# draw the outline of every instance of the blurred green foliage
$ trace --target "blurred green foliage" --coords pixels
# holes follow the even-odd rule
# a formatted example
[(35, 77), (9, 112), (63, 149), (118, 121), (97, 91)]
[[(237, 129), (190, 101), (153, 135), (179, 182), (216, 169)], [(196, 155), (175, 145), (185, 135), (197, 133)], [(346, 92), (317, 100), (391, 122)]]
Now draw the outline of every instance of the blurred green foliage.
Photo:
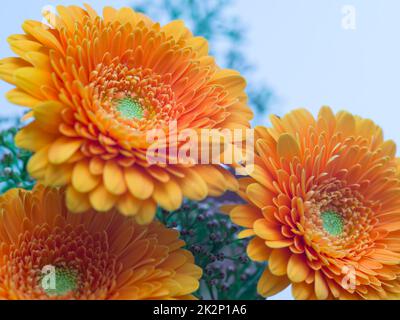
[(237, 70), (245, 77), (248, 83), (247, 93), (248, 93), (250, 106), (257, 112), (261, 114), (265, 113), (271, 101), (274, 97), (272, 91), (266, 86), (260, 83), (260, 78), (256, 76), (254, 72), (256, 67), (247, 60), (245, 51), (246, 45), (246, 29), (239, 17), (234, 15), (230, 9), (234, 4), (235, 0), (155, 0), (151, 1), (141, 0), (133, 0), (133, 5), (134, 9), (147, 14), (155, 20), (164, 24), (176, 19), (182, 19), (191, 30), (194, 35), (205, 37), (209, 42), (210, 53), (215, 56), (218, 64), (223, 67)]
[(12, 188), (18, 188), (31, 189), (34, 184), (34, 180), (29, 175), (26, 170), (27, 163), (32, 153), (20, 149), (15, 146), (14, 139), (17, 129), (17, 123), (14, 127), (0, 132), (0, 194), (1, 194)]
[(236, 235), (240, 229), (231, 223), (229, 217), (219, 211), (220, 201), (213, 199), (209, 199), (203, 202), (198, 203), (190, 201), (186, 201), (182, 208), (171, 213), (160, 209), (157, 218), (170, 228), (176, 228), (180, 231), (182, 239), (186, 242), (187, 248), (193, 253), (197, 265), (203, 269), (203, 276), (200, 283), (200, 288), (195, 295), (200, 299), (211, 300), (250, 300), (263, 299), (257, 293), (257, 283), (264, 269), (264, 265), (249, 260), (246, 253), (247, 241), (238, 239)]

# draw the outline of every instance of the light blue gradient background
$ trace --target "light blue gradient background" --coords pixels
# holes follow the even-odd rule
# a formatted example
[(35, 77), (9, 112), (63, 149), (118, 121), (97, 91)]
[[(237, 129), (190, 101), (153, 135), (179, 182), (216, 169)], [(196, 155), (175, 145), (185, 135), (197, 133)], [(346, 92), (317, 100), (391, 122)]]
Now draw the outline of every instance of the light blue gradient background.
[[(306, 107), (315, 114), (322, 105), (330, 105), (334, 110), (346, 109), (353, 113), (372, 119), (383, 127), (386, 137), (394, 140), (400, 145), (400, 125), (399, 121), (400, 109), (400, 0), (394, 0), (271, 0), (237, 0), (237, 4), (229, 10), (240, 16), (248, 32), (248, 43), (245, 48), (249, 59), (257, 68), (255, 75), (259, 81), (265, 81), (274, 91), (277, 97), (269, 112), (281, 114), (298, 107)], [(13, 55), (8, 46), (6, 40), (9, 35), (22, 32), (20, 26), (24, 19), (40, 19), (41, 8), (46, 5), (90, 3), (99, 13), (104, 5), (118, 7), (131, 5), (133, 1), (125, 0), (69, 1), (31, 0), (12, 0), (1, 4), (0, 21), (0, 58)], [(0, 116), (22, 114), (23, 108), (10, 105), (3, 96), (12, 86), (0, 82)], [(342, 29), (342, 8), (345, 4), (356, 7), (356, 30), (352, 31)], [(291, 299), (290, 288), (284, 292), (274, 297), (274, 299)], [(267, 116), (258, 123), (268, 123)]]

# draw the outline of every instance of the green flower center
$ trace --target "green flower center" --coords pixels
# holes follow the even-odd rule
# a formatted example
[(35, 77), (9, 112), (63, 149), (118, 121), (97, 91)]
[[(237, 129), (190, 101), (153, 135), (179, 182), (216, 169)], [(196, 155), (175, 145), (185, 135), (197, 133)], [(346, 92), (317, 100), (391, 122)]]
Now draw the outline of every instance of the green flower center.
[(124, 99), (120, 99), (117, 103), (117, 109), (119, 113), (120, 111), (121, 116), (126, 119), (138, 119), (138, 120), (142, 119), (143, 115), (143, 108), (140, 103), (136, 100), (131, 98), (122, 98)]
[[(53, 284), (55, 286), (48, 288), (44, 288), (45, 292), (50, 296), (63, 296), (71, 292), (75, 291), (78, 287), (78, 272), (72, 269), (61, 267), (55, 267), (55, 278)], [(46, 276), (52, 276), (51, 274)], [(52, 284), (51, 280), (49, 283)]]
[(332, 211), (326, 211), (328, 212), (324, 212), (321, 214), (321, 218), (323, 223), (323, 227), (330, 235), (334, 236), (338, 236), (343, 232), (344, 226), (343, 218), (337, 213)]

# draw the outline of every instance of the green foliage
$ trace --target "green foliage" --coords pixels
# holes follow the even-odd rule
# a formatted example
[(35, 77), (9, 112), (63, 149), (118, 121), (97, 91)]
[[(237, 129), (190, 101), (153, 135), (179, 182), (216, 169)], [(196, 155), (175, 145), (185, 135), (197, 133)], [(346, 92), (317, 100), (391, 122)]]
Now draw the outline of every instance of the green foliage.
[(247, 91), (250, 104), (254, 110), (260, 113), (264, 113), (273, 96), (270, 89), (254, 80), (254, 72), (255, 66), (248, 62), (246, 55), (243, 49), (246, 48), (246, 35), (245, 28), (240, 19), (236, 16), (232, 16), (229, 10), (234, 3), (234, 0), (155, 0), (151, 1), (141, 0), (133, 0), (133, 5), (136, 10), (146, 13), (155, 20), (164, 23), (177, 19), (183, 19), (195, 36), (203, 36), (208, 40), (211, 53), (216, 56), (218, 64), (226, 68), (234, 69), (240, 71), (245, 77), (248, 82), (248, 87)]
[(229, 217), (219, 212), (220, 203), (215, 200), (208, 200), (200, 203), (188, 201), (178, 210), (171, 213), (162, 210), (158, 211), (158, 218), (170, 228), (177, 228), (181, 233), (181, 237), (186, 243), (189, 250), (194, 254), (196, 262), (203, 270), (200, 288), (196, 294), (198, 298), (209, 300), (252, 300), (261, 299), (256, 290), (258, 281), (264, 268), (263, 264), (253, 262), (249, 260), (246, 254), (247, 241), (236, 239), (239, 228), (231, 223)]
[(1, 194), (12, 188), (19, 188), (30, 189), (34, 186), (34, 181), (29, 175), (26, 170), (27, 163), (31, 155), (30, 152), (18, 149), (15, 145), (14, 138), (18, 128), (12, 128), (0, 132), (0, 194)]

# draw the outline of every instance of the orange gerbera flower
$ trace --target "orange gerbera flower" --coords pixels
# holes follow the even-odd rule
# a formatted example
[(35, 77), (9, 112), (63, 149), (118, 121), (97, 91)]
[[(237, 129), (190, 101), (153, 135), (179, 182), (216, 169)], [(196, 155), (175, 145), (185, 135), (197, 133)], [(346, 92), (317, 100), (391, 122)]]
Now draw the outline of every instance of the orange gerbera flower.
[(13, 189), (0, 197), (0, 299), (124, 299), (128, 300), (147, 299), (188, 299), (193, 298), (190, 294), (197, 290), (202, 272), (194, 263), (194, 259), (191, 253), (180, 248), (186, 243), (178, 239), (179, 234), (176, 230), (168, 229), (159, 222), (153, 222), (147, 226), (138, 225), (134, 221), (119, 214), (115, 210), (102, 214), (90, 211), (77, 215), (69, 212), (65, 206), (63, 192), (38, 185), (32, 192), (19, 189)]
[(323, 106), (316, 120), (307, 110), (296, 110), (280, 118), (276, 116), (271, 117), (273, 126), (269, 128), (256, 128), (255, 167), (249, 178), (240, 180), (240, 195), (249, 203), (230, 208), (230, 216), (234, 222), (246, 228), (239, 236), (243, 237), (254, 236), (248, 246), (248, 256), (257, 261), (268, 261), (268, 265), (258, 284), (258, 292), (266, 297), (273, 295), (292, 284), (292, 293), (296, 299), (380, 299), (400, 297), (400, 181), (399, 160), (395, 157), (396, 147), (392, 141), (384, 141), (382, 130), (371, 121), (343, 112), (334, 115), (329, 108)]
[(0, 77), (17, 87), (6, 95), (11, 102), (32, 108), (33, 121), (20, 131), (16, 138), (17, 145), (35, 153), (28, 165), (28, 172), (43, 184), (51, 186), (67, 186), (67, 206), (73, 212), (83, 212), (91, 207), (99, 211), (107, 211), (114, 207), (124, 214), (135, 216), (138, 222), (144, 224), (153, 220), (157, 204), (169, 211), (179, 208), (184, 196), (193, 200), (203, 200), (207, 195), (216, 196), (227, 190), (237, 188), (237, 184), (227, 172), (214, 165), (150, 164), (145, 156), (149, 146), (146, 142), (146, 133), (154, 129), (162, 129), (168, 134), (169, 123), (176, 121), (178, 131), (188, 128), (229, 129), (248, 127), (253, 112), (246, 106), (245, 81), (236, 71), (220, 69), (208, 54), (207, 40), (193, 36), (181, 21), (174, 21), (163, 27), (129, 8), (117, 10), (106, 6), (102, 18), (91, 8), (69, 7), (58, 6), (59, 17), (49, 13), (45, 15), (52, 27), (33, 21), (23, 23), (25, 34), (12, 36), (8, 39), (12, 49), (20, 57), (4, 59), (0, 63)]

